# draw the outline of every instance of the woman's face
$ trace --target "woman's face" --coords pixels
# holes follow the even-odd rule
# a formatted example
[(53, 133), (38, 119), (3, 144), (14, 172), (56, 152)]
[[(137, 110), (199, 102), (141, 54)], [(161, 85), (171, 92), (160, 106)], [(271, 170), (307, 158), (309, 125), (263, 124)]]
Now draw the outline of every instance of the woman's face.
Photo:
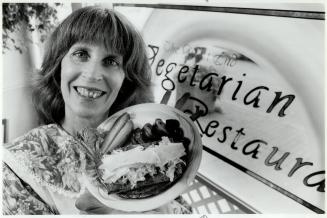
[(61, 89), (65, 105), (65, 119), (68, 116), (74, 116), (74, 118), (99, 119), (106, 117), (111, 106), (115, 100), (122, 85), (125, 75), (122, 65), (123, 61), (123, 57), (119, 54), (113, 53), (110, 49), (106, 50), (104, 45), (100, 44), (92, 44), (80, 42), (74, 44), (69, 50), (62, 60), (61, 65)]

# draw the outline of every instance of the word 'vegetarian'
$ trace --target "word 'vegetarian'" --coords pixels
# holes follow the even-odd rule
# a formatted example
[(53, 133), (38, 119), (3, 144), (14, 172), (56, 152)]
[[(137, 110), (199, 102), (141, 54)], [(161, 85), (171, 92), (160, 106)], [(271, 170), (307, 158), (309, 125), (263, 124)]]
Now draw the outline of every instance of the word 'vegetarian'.
[[(219, 78), (221, 82), (216, 93), (215, 93), (218, 97), (222, 93), (224, 88), (228, 86), (232, 87), (234, 91), (231, 98), (234, 101), (239, 99), (239, 94), (243, 84), (242, 80), (237, 81), (237, 84), (235, 88), (235, 82), (232, 77), (222, 76), (215, 72), (210, 72), (203, 76), (199, 82), (195, 84), (195, 79), (199, 70), (199, 65), (195, 65), (191, 67), (187, 65), (182, 65), (180, 66), (175, 62), (166, 63), (165, 59), (160, 59), (157, 63), (155, 67), (155, 72), (157, 76), (165, 75), (161, 83), (162, 88), (167, 91), (168, 90), (173, 91), (176, 87), (176, 82), (181, 84), (186, 83), (186, 75), (191, 73), (191, 78), (188, 85), (191, 87), (197, 88), (203, 91), (211, 92), (213, 89), (213, 78)], [(261, 103), (261, 98), (268, 96), (263, 94), (271, 91), (269, 87), (263, 85), (255, 87), (243, 94), (243, 99), (242, 103), (247, 106), (251, 106), (251, 104), (253, 108), (259, 108), (263, 106), (259, 104)], [(283, 104), (280, 108), (278, 115), (280, 117), (284, 117), (286, 109), (290, 107), (295, 98), (295, 95), (291, 94), (284, 95), (281, 91), (274, 91), (274, 98), (271, 100), (269, 105), (265, 105), (267, 106), (266, 113), (271, 113), (275, 107), (283, 102)], [(149, 59), (152, 65), (159, 51), (159, 47), (153, 45), (149, 45), (153, 54)], [(170, 76), (171, 73), (177, 70), (177, 80), (173, 80)], [(243, 77), (247, 76), (243, 73)]]

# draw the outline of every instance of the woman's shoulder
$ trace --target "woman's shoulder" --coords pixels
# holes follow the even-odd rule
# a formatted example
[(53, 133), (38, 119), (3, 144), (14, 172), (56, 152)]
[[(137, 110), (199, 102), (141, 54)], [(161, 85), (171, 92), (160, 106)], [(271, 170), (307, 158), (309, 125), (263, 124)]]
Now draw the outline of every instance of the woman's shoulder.
[(18, 141), (22, 138), (24, 138), (32, 136), (39, 136), (48, 135), (49, 137), (53, 137), (58, 136), (63, 134), (62, 131), (63, 131), (59, 125), (54, 123), (51, 124), (43, 125), (37, 127), (30, 130), (26, 133), (20, 137), (19, 137), (12, 141)]
[(4, 146), (7, 149), (12, 151), (19, 150), (39, 150), (44, 147), (48, 147), (50, 145), (54, 145), (58, 144), (58, 139), (59, 139), (64, 136), (63, 132), (57, 124), (49, 124), (47, 125), (43, 125), (35, 128), (29, 131), (23, 135), (15, 139), (8, 143), (5, 143)]
[(8, 153), (8, 158), (4, 158), (4, 161), (10, 163), (16, 168), (23, 168), (38, 183), (49, 188), (50, 190), (65, 194), (68, 196), (73, 196), (79, 193), (81, 189), (78, 179), (85, 165), (85, 157), (76, 140), (62, 129), (59, 125), (55, 124), (41, 126), (31, 130), (22, 136), (5, 145), (5, 152)]

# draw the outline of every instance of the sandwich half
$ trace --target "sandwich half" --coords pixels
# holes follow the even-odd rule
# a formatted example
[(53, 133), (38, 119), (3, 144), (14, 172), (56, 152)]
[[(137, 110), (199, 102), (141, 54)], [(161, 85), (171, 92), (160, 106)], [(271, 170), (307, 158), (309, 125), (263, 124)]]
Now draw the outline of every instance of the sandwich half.
[(172, 186), (182, 175), (186, 168), (187, 164), (187, 159), (188, 147), (190, 142), (188, 138), (184, 137), (183, 129), (180, 127), (180, 123), (174, 119), (170, 119), (164, 122), (160, 119), (156, 119), (154, 124), (147, 123), (141, 128), (135, 129), (131, 135), (129, 143), (112, 151), (109, 155), (104, 155), (102, 162), (99, 168), (102, 172), (102, 180), (107, 189), (108, 194), (117, 194), (124, 198), (146, 198), (158, 194)]
[(107, 188), (108, 194), (112, 194), (115, 193), (124, 198), (143, 198), (155, 195), (170, 187), (176, 180), (182, 176), (186, 166), (185, 159), (186, 153), (185, 148), (182, 142), (171, 142), (168, 137), (162, 137), (161, 141), (151, 144), (141, 144), (134, 146), (129, 149), (118, 149), (113, 151), (110, 155), (106, 155), (102, 160), (102, 164), (99, 168), (104, 171), (102, 177)]

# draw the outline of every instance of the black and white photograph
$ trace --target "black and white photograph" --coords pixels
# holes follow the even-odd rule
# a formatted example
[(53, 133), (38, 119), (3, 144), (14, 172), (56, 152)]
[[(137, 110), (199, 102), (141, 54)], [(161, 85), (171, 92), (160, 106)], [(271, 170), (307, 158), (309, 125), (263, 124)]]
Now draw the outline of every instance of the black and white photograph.
[(325, 214), (325, 3), (321, 0), (256, 1), (182, 0), (111, 0), (107, 1), (38, 1), (32, 2), (2, 1), (2, 59), (1, 98), (2, 120), (1, 138), (2, 184), (2, 215), (151, 215), (186, 215), (205, 218), (218, 214), (259, 214), (312, 215)]

